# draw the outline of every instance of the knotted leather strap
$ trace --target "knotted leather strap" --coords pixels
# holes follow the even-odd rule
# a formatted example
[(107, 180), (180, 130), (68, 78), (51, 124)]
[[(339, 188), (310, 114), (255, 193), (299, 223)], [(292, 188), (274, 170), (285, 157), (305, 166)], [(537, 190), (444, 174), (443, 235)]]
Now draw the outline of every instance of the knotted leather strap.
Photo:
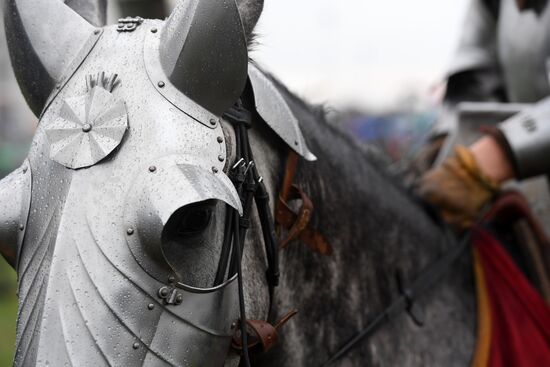
[[(278, 199), (275, 218), (278, 225), (287, 231), (286, 237), (281, 240), (280, 244), (281, 248), (286, 248), (292, 240), (299, 239), (303, 242), (311, 249), (323, 255), (328, 255), (332, 254), (332, 248), (321, 234), (317, 231), (309, 226), (314, 207), (312, 202), (302, 189), (293, 184), (296, 168), (298, 161), (298, 155), (292, 150), (288, 156), (282, 189)], [(293, 200), (300, 201), (300, 206), (297, 213), (290, 207), (288, 203)]]
[[(278, 332), (281, 327), (294, 316), (297, 314), (297, 310), (292, 310), (284, 316), (274, 325), (262, 320), (247, 320), (248, 344), (248, 349), (256, 353), (265, 353), (275, 346), (278, 342)], [(238, 351), (242, 351), (242, 338), (236, 333), (233, 338), (232, 345), (233, 348)]]

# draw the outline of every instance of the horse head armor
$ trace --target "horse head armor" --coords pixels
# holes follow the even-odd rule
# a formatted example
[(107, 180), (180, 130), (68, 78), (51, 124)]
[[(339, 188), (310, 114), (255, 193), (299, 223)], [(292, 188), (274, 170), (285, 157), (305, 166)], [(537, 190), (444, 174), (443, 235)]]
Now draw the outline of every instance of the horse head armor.
[(252, 89), (258, 113), (282, 140), (307, 159), (315, 159), (309, 151), (292, 112), (270, 79), (247, 59), (247, 32), (235, 0), (182, 0), (165, 21), (136, 18), (122, 18), (116, 26), (95, 27), (61, 1), (33, 0), (6, 0), (5, 23), (12, 64), (25, 99), (40, 119), (27, 161), (0, 183), (0, 251), (18, 271), (20, 303), (15, 364), (88, 365), (185, 365), (220, 366), (225, 360), (239, 313), (235, 276), (229, 276), (221, 285), (211, 285), (224, 226), (224, 211), (230, 208), (242, 213), (241, 199), (227, 173), (231, 163), (231, 136), (222, 116), (240, 97), (246, 87)]

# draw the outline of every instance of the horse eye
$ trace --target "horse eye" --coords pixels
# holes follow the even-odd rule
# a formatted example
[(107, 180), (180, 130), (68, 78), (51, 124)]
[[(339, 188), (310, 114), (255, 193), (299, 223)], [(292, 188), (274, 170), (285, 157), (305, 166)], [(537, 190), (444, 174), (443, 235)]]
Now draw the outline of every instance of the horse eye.
[(187, 236), (199, 233), (205, 230), (209, 224), (212, 216), (212, 210), (209, 208), (195, 208), (185, 213), (181, 220), (177, 231), (179, 235)]

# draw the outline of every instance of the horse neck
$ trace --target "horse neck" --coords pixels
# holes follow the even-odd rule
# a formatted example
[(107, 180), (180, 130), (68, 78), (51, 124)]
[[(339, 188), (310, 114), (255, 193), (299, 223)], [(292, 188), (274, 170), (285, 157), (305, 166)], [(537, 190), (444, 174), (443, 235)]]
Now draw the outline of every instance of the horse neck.
[[(316, 162), (300, 161), (295, 182), (309, 195), (315, 207), (311, 224), (327, 238), (335, 252), (330, 256), (323, 256), (313, 252), (300, 241), (295, 241), (280, 253), (281, 281), (274, 298), (274, 314), (280, 316), (294, 307), (303, 312), (286, 326), (281, 346), (285, 352), (277, 354), (277, 359), (268, 361), (268, 365), (309, 365), (317, 357), (307, 345), (322, 345), (334, 350), (360, 325), (365, 325), (374, 310), (380, 310), (391, 301), (396, 291), (395, 275), (398, 270), (410, 279), (442, 249), (441, 233), (420, 208), (394, 179), (375, 163), (375, 159), (338, 128), (326, 122), (323, 111), (311, 107), (285, 91), (291, 108), (297, 116), (309, 147), (318, 158)], [(263, 128), (253, 136), (253, 148), (257, 165), (266, 179), (273, 204), (280, 186), (284, 160), (287, 150), (272, 133)], [(249, 291), (251, 305), (257, 292)], [(257, 278), (255, 286), (266, 284)], [(263, 314), (265, 318), (266, 303), (262, 303)]]

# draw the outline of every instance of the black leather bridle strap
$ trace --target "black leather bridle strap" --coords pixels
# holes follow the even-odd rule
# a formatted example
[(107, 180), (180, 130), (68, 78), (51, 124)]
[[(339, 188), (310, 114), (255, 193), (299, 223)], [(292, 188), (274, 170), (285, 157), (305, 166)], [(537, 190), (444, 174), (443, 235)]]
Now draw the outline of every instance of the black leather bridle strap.
[(214, 285), (219, 285), (236, 273), (238, 277), (239, 305), (241, 318), (240, 323), (240, 341), (242, 356), (241, 365), (249, 367), (250, 363), (246, 312), (244, 298), (242, 274), (242, 258), (247, 232), (249, 228), (253, 202), (256, 205), (261, 225), (267, 260), (267, 267), (266, 276), (269, 289), (270, 304), (269, 313), (270, 319), (273, 302), (274, 288), (278, 285), (279, 277), (279, 271), (276, 233), (269, 203), (269, 195), (254, 163), (253, 156), (248, 137), (248, 130), (251, 126), (251, 114), (239, 101), (223, 116), (234, 126), (236, 147), (236, 161), (227, 174), (232, 181), (240, 198), (243, 209), (243, 215), (239, 216), (238, 212), (229, 206), (227, 208), (224, 239)]
[[(416, 280), (406, 287), (403, 287), (400, 295), (385, 309), (380, 313), (369, 323), (367, 327), (360, 332), (340, 348), (322, 367), (327, 367), (332, 365), (338, 360), (344, 356), (360, 343), (364, 339), (373, 335), (382, 326), (393, 319), (404, 311), (411, 310), (415, 300), (421, 295), (430, 289), (447, 274), (449, 273), (453, 265), (461, 256), (469, 246), (471, 234), (469, 232), (457, 243), (452, 243), (453, 248), (435, 262), (426, 267)], [(446, 235), (448, 241), (457, 242), (450, 233)]]

